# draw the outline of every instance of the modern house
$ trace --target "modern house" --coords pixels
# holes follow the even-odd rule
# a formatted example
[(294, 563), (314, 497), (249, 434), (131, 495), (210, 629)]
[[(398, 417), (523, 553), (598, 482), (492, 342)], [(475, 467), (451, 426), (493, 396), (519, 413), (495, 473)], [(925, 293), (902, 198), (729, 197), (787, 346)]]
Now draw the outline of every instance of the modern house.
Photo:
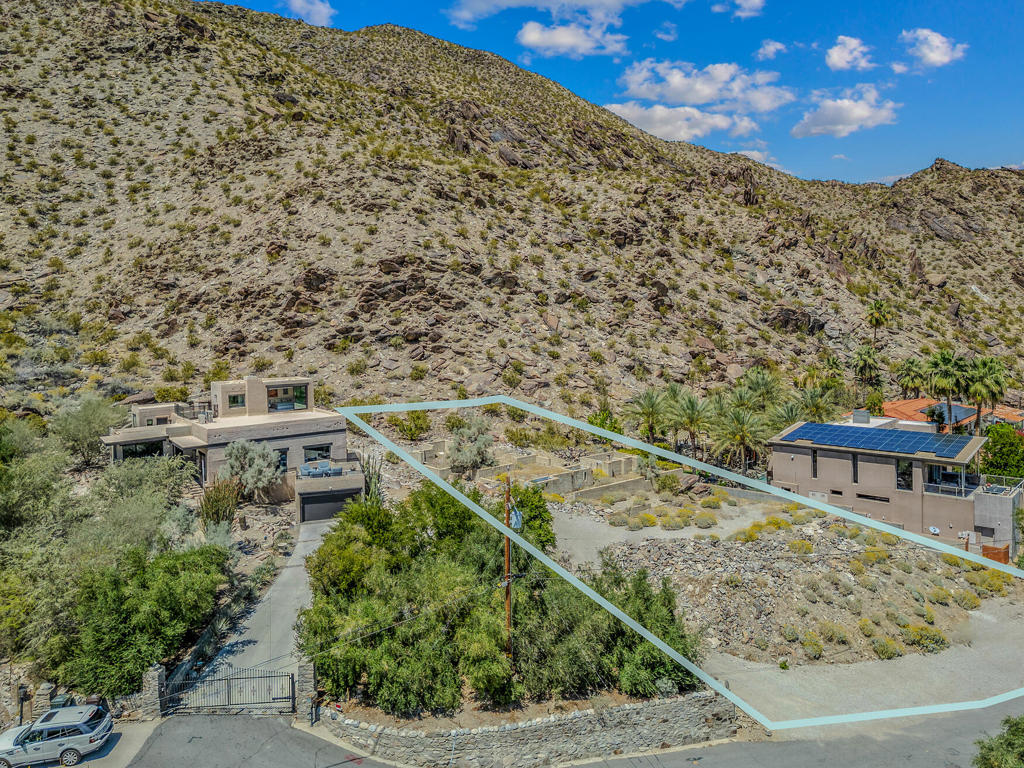
[[(973, 429), (977, 413), (975, 406), (953, 402), (951, 410), (945, 401), (923, 397), (908, 399), (883, 402), (882, 408), (884, 416), (901, 420), (935, 424), (937, 419), (941, 421), (940, 431), (944, 432), (969, 430)], [(995, 423), (1007, 423), (1019, 430), (1024, 428), (1024, 411), (1003, 405), (999, 405), (994, 408), (982, 408), (982, 422), (985, 426)]]
[(856, 411), (852, 422), (829, 424), (799, 422), (782, 431), (767, 442), (772, 450), (768, 475), (770, 484), (913, 532), (931, 534), (947, 540), (968, 539), (972, 543), (1016, 547), (1014, 511), (1024, 503), (1024, 480), (974, 474), (969, 469), (987, 438), (968, 435), (940, 434), (922, 429), (922, 424), (869, 416), (866, 412)]
[(284, 477), (273, 493), (278, 500), (294, 498), (298, 521), (330, 518), (364, 487), (357, 455), (348, 453), (346, 419), (334, 411), (317, 408), (312, 404), (313, 384), (309, 378), (263, 378), (251, 376), (241, 380), (212, 382), (209, 393), (192, 399), (189, 403), (132, 404), (130, 424), (100, 438), (109, 449), (112, 462), (134, 457), (184, 455), (196, 463), (196, 477), (202, 485), (216, 478), (226, 463), (225, 450), (230, 443), (242, 440), (267, 443), (277, 454)]

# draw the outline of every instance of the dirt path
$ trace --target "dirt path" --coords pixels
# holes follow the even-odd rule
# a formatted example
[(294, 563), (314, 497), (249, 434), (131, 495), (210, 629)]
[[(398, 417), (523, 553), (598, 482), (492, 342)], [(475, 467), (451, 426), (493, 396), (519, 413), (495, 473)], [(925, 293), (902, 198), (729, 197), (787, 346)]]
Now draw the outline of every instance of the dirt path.
[(727, 654), (713, 652), (702, 666), (719, 680), (728, 681), (731, 689), (772, 719), (785, 719), (979, 699), (1024, 686), (1024, 604), (1010, 598), (995, 598), (988, 601), (951, 635), (953, 646), (937, 655), (908, 655), (892, 661), (870, 661), (851, 664), (805, 665), (783, 671), (774, 665), (745, 661)]

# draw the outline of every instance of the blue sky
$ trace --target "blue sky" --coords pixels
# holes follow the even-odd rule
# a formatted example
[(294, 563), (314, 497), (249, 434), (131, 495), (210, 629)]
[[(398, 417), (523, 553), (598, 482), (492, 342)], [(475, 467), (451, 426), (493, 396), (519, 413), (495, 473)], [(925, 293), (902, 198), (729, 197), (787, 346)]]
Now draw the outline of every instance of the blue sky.
[(607, 107), (654, 135), (697, 143), (718, 150), (743, 152), (801, 177), (888, 181), (929, 165), (938, 156), (969, 167), (1024, 166), (1024, 67), (1021, 63), (1024, 19), (1022, 0), (986, 0), (982, 4), (948, 0), (853, 0), (843, 3), (772, 0), (450, 0), (441, 4), (410, 0), (242, 0), (241, 5), (348, 30), (385, 22), (409, 27), (467, 46), (492, 51), (558, 82), (587, 99)]

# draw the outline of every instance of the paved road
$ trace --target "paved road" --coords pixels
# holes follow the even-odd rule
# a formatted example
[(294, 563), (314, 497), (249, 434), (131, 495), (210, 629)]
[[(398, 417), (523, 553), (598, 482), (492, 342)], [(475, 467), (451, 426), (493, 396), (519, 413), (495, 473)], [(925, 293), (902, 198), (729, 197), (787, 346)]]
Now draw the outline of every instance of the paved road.
[(287, 672), (296, 672), (298, 659), (294, 654), (294, 636), (293, 627), (299, 611), (310, 603), (310, 593), (305, 565), (305, 557), (317, 549), (324, 535), (333, 524), (333, 520), (301, 524), (295, 548), (271, 587), (204, 673), (204, 677), (222, 674), (238, 668), (259, 667)]
[[(969, 768), (975, 752), (974, 741), (986, 732), (995, 733), (1003, 716), (1024, 714), (1024, 705), (1017, 703), (964, 713), (780, 733), (770, 742), (731, 742), (709, 747), (695, 747), (640, 756), (581, 762), (607, 768), (870, 768)], [(357, 765), (361, 768), (388, 768), (381, 763), (354, 753), (337, 744), (292, 727), (282, 718), (254, 718), (243, 716), (177, 716), (160, 723), (128, 768), (178, 768), (197, 765), (206, 768), (329, 768)]]

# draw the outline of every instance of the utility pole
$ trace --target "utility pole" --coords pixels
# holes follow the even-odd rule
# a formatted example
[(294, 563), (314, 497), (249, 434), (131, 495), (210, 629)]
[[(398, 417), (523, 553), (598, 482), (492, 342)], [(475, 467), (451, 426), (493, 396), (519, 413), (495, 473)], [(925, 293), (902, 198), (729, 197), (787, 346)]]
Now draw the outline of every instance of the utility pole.
[[(506, 535), (504, 541), (505, 573), (505, 597), (506, 619), (506, 655), (511, 661), (512, 655), (512, 619), (511, 596), (511, 551), (510, 538)], [(511, 523), (511, 470), (506, 477), (505, 500), (505, 526), (509, 527)]]

